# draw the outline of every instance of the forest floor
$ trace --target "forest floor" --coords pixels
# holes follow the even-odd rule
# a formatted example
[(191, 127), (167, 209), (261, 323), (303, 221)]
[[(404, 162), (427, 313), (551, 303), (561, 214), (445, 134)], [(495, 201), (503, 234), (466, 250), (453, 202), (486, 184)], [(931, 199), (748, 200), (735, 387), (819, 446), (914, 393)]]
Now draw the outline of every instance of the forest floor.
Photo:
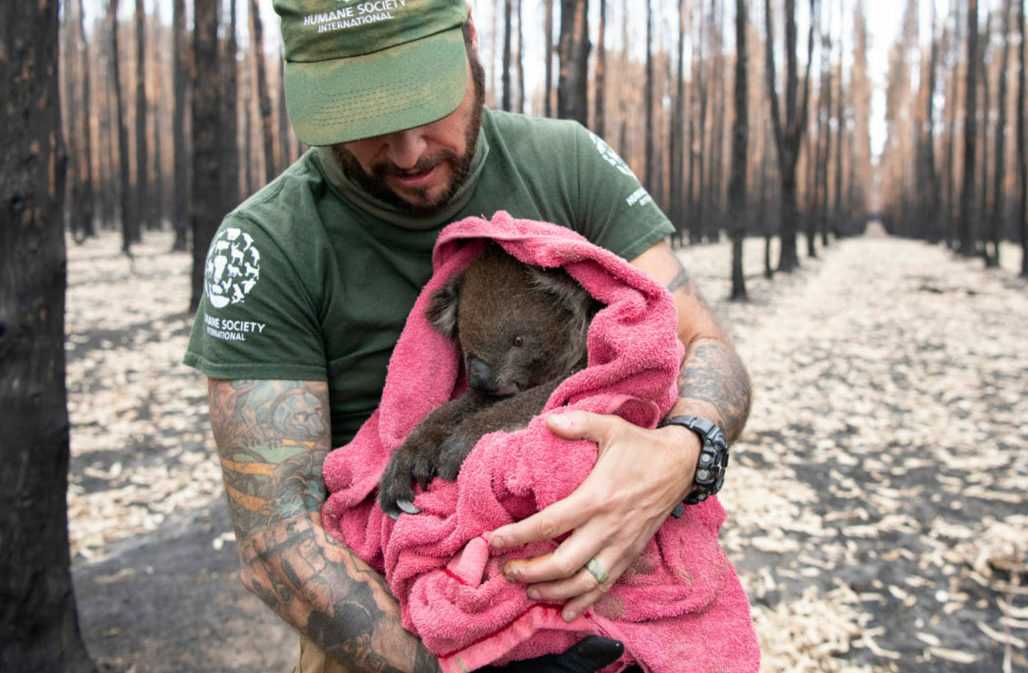
[[(761, 276), (762, 241), (747, 242), (750, 303), (727, 303), (728, 244), (687, 248), (680, 255), (731, 332), (752, 374), (756, 399), (746, 433), (735, 446), (723, 503), (730, 514), (721, 538), (750, 595), (763, 653), (762, 671), (925, 672), (1028, 671), (1028, 283), (1014, 276), (1019, 251), (1007, 246), (1004, 270), (984, 271), (979, 261), (958, 260), (936, 245), (869, 237), (833, 244), (818, 260), (804, 258), (802, 271), (769, 282)], [(188, 337), (189, 255), (168, 253), (170, 237), (149, 233), (130, 264), (111, 235), (69, 248), (67, 340), (72, 449), (69, 504), (74, 573), (83, 634), (102, 671), (134, 673), (289, 672), (297, 654), (296, 637), (239, 584), (237, 557), (206, 417), (204, 379), (179, 363)]]

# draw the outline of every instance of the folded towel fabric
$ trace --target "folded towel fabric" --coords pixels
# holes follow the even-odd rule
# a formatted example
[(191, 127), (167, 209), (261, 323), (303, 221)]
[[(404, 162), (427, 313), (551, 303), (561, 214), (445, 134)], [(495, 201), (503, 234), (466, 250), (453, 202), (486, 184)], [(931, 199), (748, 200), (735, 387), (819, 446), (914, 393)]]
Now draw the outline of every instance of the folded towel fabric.
[[(725, 513), (715, 497), (686, 509), (683, 517), (666, 521), (638, 560), (594, 607), (571, 623), (563, 622), (558, 607), (528, 600), (523, 586), (507, 582), (500, 569), (507, 560), (535, 556), (555, 548), (556, 542), (537, 543), (512, 552), (492, 552), (482, 534), (528, 516), (569, 495), (587, 475), (598, 457), (595, 443), (560, 439), (547, 430), (543, 416), (552, 411), (575, 409), (617, 415), (641, 427), (654, 427), (677, 400), (677, 376), (683, 350), (676, 336), (677, 313), (667, 291), (621, 259), (562, 226), (511, 218), (501, 211), (490, 220), (469, 217), (441, 231), (433, 255), (434, 274), (418, 298), (392, 355), (380, 405), (349, 444), (332, 452), (325, 461), (324, 476), (330, 495), (321, 512), (324, 528), (382, 574), (402, 606), (403, 624), (439, 657), (444, 673), (462, 673), (482, 666), (562, 651), (588, 634), (606, 635), (625, 642), (625, 657), (610, 668), (617, 671), (634, 661), (653, 673), (753, 673), (759, 669), (759, 651), (744, 590), (716, 538)], [(458, 345), (429, 326), (425, 313), (433, 291), (469, 265), (490, 239), (522, 262), (548, 268), (561, 267), (605, 306), (595, 315), (588, 333), (588, 366), (557, 387), (540, 415), (522, 430), (486, 434), (467, 457), (456, 482), (436, 481), (414, 501), (422, 513), (393, 521), (378, 507), (374, 492), (391, 453), (429, 412), (461, 392), (464, 385)]]

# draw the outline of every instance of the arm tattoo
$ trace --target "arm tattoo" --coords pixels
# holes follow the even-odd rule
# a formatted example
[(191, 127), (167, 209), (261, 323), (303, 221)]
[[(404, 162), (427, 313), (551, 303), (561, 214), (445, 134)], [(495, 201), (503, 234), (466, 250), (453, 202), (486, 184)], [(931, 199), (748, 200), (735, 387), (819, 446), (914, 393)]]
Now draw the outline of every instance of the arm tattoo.
[(673, 293), (676, 290), (689, 284), (690, 282), (690, 277), (685, 267), (678, 262), (679, 269), (676, 275), (666, 286), (668, 291)]
[(382, 577), (325, 532), (320, 524), (320, 508), (326, 497), (321, 466), (330, 446), (328, 386), (323, 382), (299, 381), (209, 381), (210, 413), (243, 568), (241, 576), (244, 585), (290, 624), (351, 671), (374, 671), (378, 673), (434, 673), (439, 663), (402, 625), (399, 608)]
[(721, 427), (730, 441), (734, 441), (741, 432), (749, 414), (751, 394), (749, 377), (739, 357), (724, 337), (696, 284), (691, 280), (685, 268), (676, 257), (678, 272), (666, 287), (669, 291), (677, 294), (679, 300), (684, 296), (700, 309), (694, 318), (700, 322), (698, 331), (689, 342), (679, 378), (679, 402), (672, 413), (693, 413), (703, 416), (717, 416), (712, 419)]
[(740, 359), (731, 346), (719, 340), (703, 339), (695, 342), (690, 346), (679, 377), (679, 395), (684, 401), (696, 400), (713, 406), (717, 410), (718, 423), (730, 441), (734, 441), (740, 434), (749, 414), (751, 398), (751, 393), (749, 377)]

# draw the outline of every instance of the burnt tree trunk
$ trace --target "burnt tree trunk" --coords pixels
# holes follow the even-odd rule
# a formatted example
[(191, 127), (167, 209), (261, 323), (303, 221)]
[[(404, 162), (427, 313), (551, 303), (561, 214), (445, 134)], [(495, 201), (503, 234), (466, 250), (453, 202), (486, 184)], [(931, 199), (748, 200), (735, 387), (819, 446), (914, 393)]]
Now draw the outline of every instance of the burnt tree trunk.
[(988, 11), (986, 17), (985, 28), (979, 46), (979, 76), (982, 86), (982, 98), (980, 108), (979, 142), (982, 150), (978, 168), (980, 181), (978, 190), (981, 195), (980, 203), (975, 212), (977, 226), (972, 233), (978, 251), (977, 236), (981, 236), (982, 242), (980, 253), (986, 266), (989, 266), (988, 231), (986, 224), (989, 210), (989, 126), (988, 122), (991, 103), (990, 92), (990, 75), (987, 62), (987, 55), (991, 45), (991, 26), (993, 11)]
[(76, 186), (78, 192), (75, 201), (80, 210), (72, 214), (72, 218), (78, 218), (77, 229), (83, 238), (95, 236), (95, 180), (93, 170), (92, 135), (91, 126), (92, 113), (91, 94), (91, 72), (92, 63), (84, 26), (84, 13), (83, 0), (78, 1), (78, 25), (80, 52), (82, 67), (82, 106), (76, 116), (81, 119), (80, 138), (82, 153), (80, 168), (77, 172), (78, 180)]
[[(798, 65), (796, 55), (797, 30), (795, 0), (785, 0), (786, 68), (785, 101), (784, 119), (780, 108), (775, 71), (773, 17), (771, 0), (765, 0), (766, 36), (766, 64), (767, 82), (775, 142), (777, 150), (781, 185), (781, 245), (778, 269), (789, 273), (799, 266), (796, 246), (796, 233), (799, 216), (797, 206), (796, 183), (796, 167), (801, 141), (806, 129), (815, 23), (812, 19), (809, 26), (806, 71), (803, 82), (802, 98), (798, 101), (799, 93)], [(810, 17), (816, 16), (817, 0), (810, 0)]]
[(606, 118), (605, 114), (606, 102), (606, 41), (607, 17), (607, 0), (600, 0), (600, 15), (599, 19), (597, 51), (595, 69), (594, 132), (602, 138), (606, 136)]
[(1028, 130), (1025, 117), (1026, 97), (1025, 93), (1026, 79), (1026, 52), (1028, 52), (1028, 44), (1025, 27), (1026, 21), (1025, 0), (1019, 0), (1019, 17), (1018, 26), (1020, 37), (1020, 57), (1018, 73), (1018, 86), (1017, 123), (1016, 136), (1020, 191), (1018, 222), (1021, 237), (1022, 253), (1021, 276), (1028, 278), (1028, 215), (1028, 169), (1028, 153), (1026, 153), (1026, 137)]
[(718, 242), (719, 238), (720, 217), (723, 212), (722, 186), (723, 166), (725, 85), (723, 75), (722, 10), (723, 6), (715, 0), (711, 0), (711, 24), (710, 35), (714, 42), (712, 58), (712, 74), (709, 80), (714, 89), (711, 98), (712, 115), (711, 120), (709, 176), (707, 180), (710, 205), (710, 215), (707, 219), (701, 234), (708, 242)]
[(222, 93), (223, 108), (222, 133), (221, 188), (223, 199), (222, 212), (228, 212), (240, 202), (240, 166), (238, 140), (238, 85), (237, 4), (236, 0), (229, 0), (229, 23), (224, 42), (224, 52), (220, 59), (223, 76)]
[(922, 133), (922, 173), (925, 179), (922, 188), (924, 192), (920, 209), (923, 220), (922, 225), (928, 230), (930, 239), (936, 240), (938, 229), (938, 205), (940, 201), (940, 188), (935, 163), (934, 143), (935, 131), (934, 101), (938, 60), (938, 41), (935, 34), (936, 19), (935, 14), (935, 0), (931, 0), (930, 45), (925, 101), (924, 120), (925, 127)]
[(748, 209), (747, 200), (748, 106), (748, 81), (747, 24), (748, 0), (736, 0), (736, 52), (734, 97), (735, 113), (732, 132), (732, 160), (728, 192), (729, 223), (732, 243), (731, 300), (742, 301), (747, 299), (743, 261), (743, 244), (746, 236)]
[(588, 125), (588, 58), (590, 47), (588, 36), (588, 0), (562, 0), (559, 52), (560, 65), (558, 82), (557, 111), (559, 117), (577, 120), (584, 125)]
[(960, 198), (958, 222), (959, 253), (967, 257), (976, 254), (971, 220), (975, 206), (975, 177), (974, 173), (976, 154), (977, 77), (978, 67), (977, 43), (978, 29), (978, 11), (977, 0), (968, 0), (967, 23), (967, 60), (964, 115), (964, 148), (962, 188)]
[(553, 117), (553, 103), (552, 99), (553, 79), (553, 0), (544, 0), (544, 36), (543, 40), (545, 64), (544, 71), (544, 87), (543, 96), (544, 116)]
[(122, 239), (122, 252), (131, 256), (131, 245), (138, 240), (137, 231), (138, 227), (137, 214), (132, 210), (129, 171), (128, 131), (124, 113), (120, 75), (120, 56), (118, 44), (118, 23), (117, 19), (119, 0), (110, 0), (108, 13), (111, 29), (111, 80), (115, 101), (114, 117), (117, 129), (119, 153), (118, 164), (120, 179), (120, 208)]
[(706, 164), (707, 154), (706, 143), (707, 135), (706, 131), (707, 121), (709, 77), (705, 71), (704, 54), (705, 41), (710, 37), (706, 17), (701, 17), (700, 23), (701, 27), (698, 39), (699, 48), (697, 64), (696, 87), (698, 110), (696, 119), (698, 135), (698, 150), (696, 160), (697, 191), (695, 197), (694, 217), (690, 223), (690, 243), (696, 244), (701, 243), (704, 225), (705, 206), (707, 202), (706, 175)]
[(192, 288), (189, 311), (195, 311), (202, 294), (207, 250), (222, 217), (224, 200), (220, 192), (220, 163), (222, 156), (221, 102), (222, 84), (218, 45), (218, 3), (196, 3), (193, 42), (194, 82), (192, 106), (193, 162), (193, 197), (190, 203), (190, 219), (192, 234)]
[[(846, 125), (845, 110), (845, 95), (843, 65), (843, 53), (842, 49), (843, 41), (844, 3), (840, 0), (839, 12), (840, 22), (840, 33), (838, 41), (839, 48), (837, 57), (836, 80), (837, 91), (836, 100), (836, 130), (834, 176), (834, 201), (832, 209), (831, 228), (832, 232), (838, 239), (843, 210), (842, 201), (844, 178), (843, 156), (844, 150), (844, 137)], [(827, 229), (822, 232), (822, 246), (829, 246), (829, 233)]]
[(70, 569), (66, 494), (69, 459), (69, 425), (65, 376), (64, 325), (66, 258), (62, 216), (66, 159), (62, 152), (58, 62), (58, 3), (54, 0), (4, 3), (0, 7), (0, 81), (4, 82), (3, 103), (0, 107), (0, 133), (5, 151), (0, 156), (0, 233), (0, 407), (5, 424), (0, 437), (0, 588), (0, 670), (22, 673), (91, 673), (96, 670), (81, 639)]
[[(1003, 5), (1003, 40), (1000, 64), (997, 98), (997, 117), (994, 130), (994, 142), (993, 201), (990, 222), (990, 237), (993, 247), (993, 253), (985, 255), (986, 266), (997, 268), (1000, 264), (1000, 244), (1003, 237), (1003, 225), (1005, 217), (1005, 192), (1003, 182), (1005, 176), (1006, 158), (1005, 133), (1007, 124), (1007, 86), (1006, 81), (1011, 25), (1011, 2), (1006, 0)], [(984, 247), (988, 250), (988, 241)]]
[(952, 249), (955, 245), (957, 226), (956, 171), (956, 144), (957, 134), (956, 129), (959, 75), (960, 16), (959, 9), (954, 8), (954, 25), (950, 43), (951, 47), (949, 55), (950, 64), (949, 85), (947, 103), (946, 158), (945, 162), (946, 197), (945, 245)]
[(523, 13), (522, 8), (523, 0), (518, 0), (516, 9), (517, 29), (517, 59), (516, 63), (518, 83), (518, 102), (516, 111), (524, 114), (526, 101), (524, 62), (524, 46)]
[(502, 51), (501, 83), (501, 110), (512, 111), (512, 96), (511, 75), (512, 53), (512, 0), (504, 0), (503, 46)]
[(654, 115), (654, 77), (653, 50), (653, 23), (652, 0), (646, 0), (646, 50), (644, 96), (645, 112), (645, 157), (644, 184), (647, 191), (653, 194), (655, 173), (654, 156), (655, 152), (654, 139), (655, 124)]
[(684, 45), (686, 30), (685, 11), (686, 5), (685, 0), (678, 0), (678, 19), (679, 29), (677, 45), (677, 72), (675, 76), (675, 92), (673, 100), (670, 142), (670, 154), (671, 160), (670, 213), (675, 232), (672, 236), (672, 247), (680, 247), (683, 240), (683, 196), (684, 152), (684, 114), (685, 98), (684, 77)]
[(144, 223), (147, 229), (154, 229), (154, 221), (150, 190), (148, 163), (147, 122), (147, 107), (145, 61), (145, 10), (143, 0), (135, 0), (135, 30), (136, 64), (135, 111), (136, 175), (135, 208), (137, 222), (133, 233), (140, 237)]
[(271, 182), (275, 176), (274, 164), (273, 133), (271, 114), (271, 104), (268, 88), (263, 38), (263, 26), (257, 0), (250, 0), (250, 13), (252, 33), (252, 43), (251, 47), (254, 51), (257, 75), (257, 90), (264, 155), (264, 184)]
[(185, 0), (174, 0), (172, 28), (174, 105), (172, 123), (174, 162), (173, 174), (172, 223), (175, 234), (172, 251), (185, 251), (187, 247), (188, 233), (189, 229), (187, 207), (188, 201), (188, 156), (185, 131), (187, 71), (189, 50), (187, 46), (185, 24)]

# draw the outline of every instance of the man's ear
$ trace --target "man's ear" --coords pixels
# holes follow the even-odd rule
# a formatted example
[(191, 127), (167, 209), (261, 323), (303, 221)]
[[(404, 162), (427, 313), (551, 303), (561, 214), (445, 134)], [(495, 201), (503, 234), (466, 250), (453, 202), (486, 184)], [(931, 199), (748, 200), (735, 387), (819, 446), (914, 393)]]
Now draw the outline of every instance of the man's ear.
[(463, 274), (458, 274), (449, 280), (433, 294), (426, 315), (429, 322), (440, 333), (453, 339), (457, 337), (459, 293), (463, 278)]

